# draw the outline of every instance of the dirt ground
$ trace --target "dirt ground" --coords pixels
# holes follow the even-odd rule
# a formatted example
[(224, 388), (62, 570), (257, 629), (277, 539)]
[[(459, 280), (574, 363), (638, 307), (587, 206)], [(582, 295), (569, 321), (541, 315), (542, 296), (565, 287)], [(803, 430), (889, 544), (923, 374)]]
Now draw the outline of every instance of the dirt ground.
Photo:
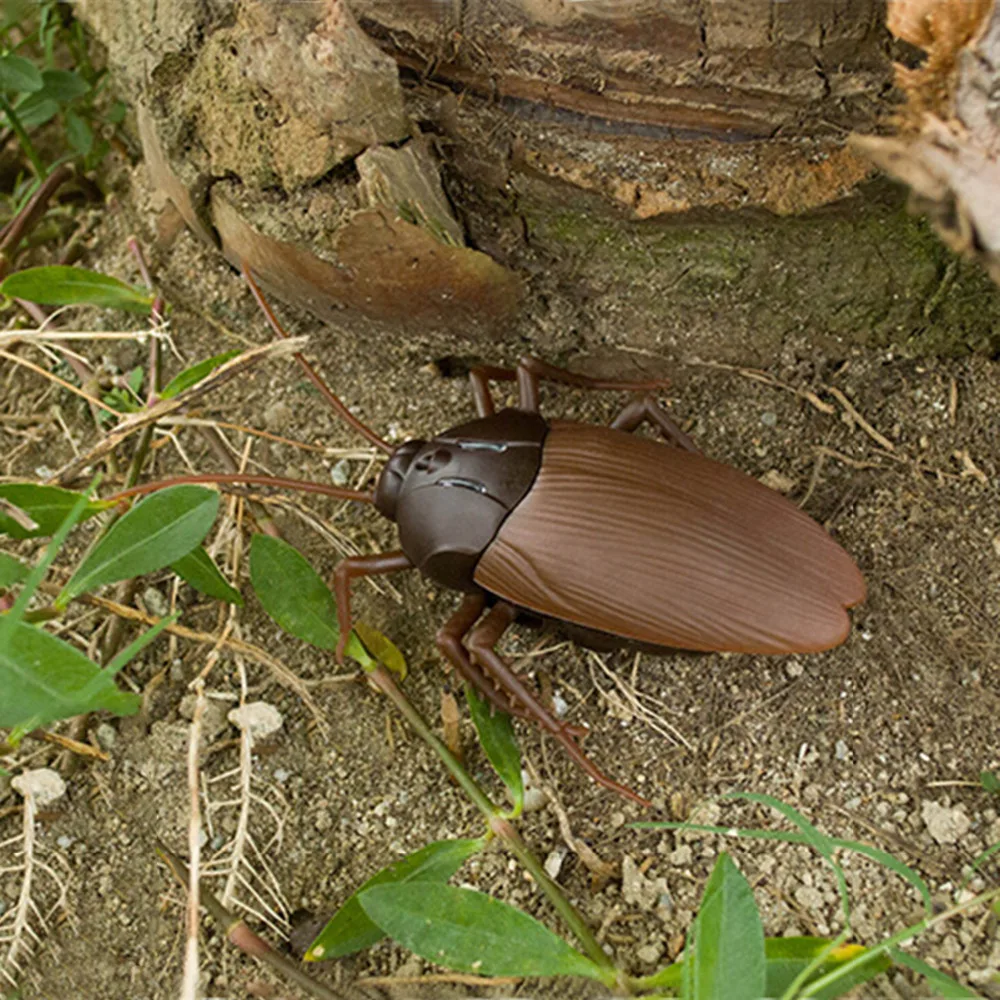
[[(731, 789), (769, 793), (800, 809), (828, 834), (875, 844), (918, 868), (943, 905), (953, 900), (971, 859), (1000, 838), (1000, 799), (980, 787), (979, 772), (999, 768), (1000, 670), (1000, 363), (982, 356), (942, 361), (858, 348), (838, 357), (819, 354), (807, 337), (788, 338), (764, 374), (713, 365), (712, 340), (681, 356), (632, 354), (593, 319), (628, 309), (627, 286), (581, 302), (536, 277), (523, 322), (503, 344), (408, 341), (324, 328), (286, 306), (279, 309), (294, 332), (311, 334), (310, 352), (353, 411), (394, 440), (444, 429), (474, 412), (465, 379), (442, 377), (430, 362), (511, 361), (527, 350), (587, 371), (613, 360), (617, 368), (671, 373), (669, 405), (706, 451), (787, 492), (856, 556), (870, 587), (847, 644), (827, 654), (799, 657), (594, 655), (548, 641), (525, 669), (567, 704), (569, 718), (590, 728), (585, 749), (601, 767), (655, 801), (652, 818), (698, 817), (727, 825), (776, 826), (771, 813), (711, 801)], [(260, 665), (243, 660), (250, 696), (278, 706), (285, 725), (254, 757), (250, 832), (260, 851), (236, 896), (272, 908), (275, 941), (295, 910), (328, 914), (377, 868), (435, 839), (478, 835), (479, 815), (381, 697), (361, 683), (336, 681), (333, 658), (284, 636), (259, 608), (247, 583), (244, 553), (238, 575), (247, 602), (236, 617), (237, 635), (273, 655), (308, 684), (320, 718)], [(205, 665), (209, 645), (161, 639), (127, 674), (146, 695), (146, 711), (135, 719), (99, 719), (93, 732), (111, 760), (77, 767), (66, 793), (38, 822), (40, 855), (66, 879), (67, 906), (55, 913), (23, 980), (23, 998), (160, 1000), (178, 995), (184, 936), (182, 896), (153, 851), (154, 836), (185, 854), (188, 682)], [(620, 964), (647, 973), (677, 953), (714, 860), (724, 845), (752, 883), (769, 935), (830, 934), (841, 928), (834, 880), (805, 847), (630, 830), (629, 822), (649, 816), (582, 777), (556, 746), (519, 724), (524, 754), (559, 800), (525, 816), (522, 831)], [(215, 393), (200, 415), (328, 449), (326, 453), (224, 430), (235, 449), (274, 473), (330, 481), (333, 466), (356, 481), (372, 471), (365, 444), (339, 425), (291, 364), (278, 361)], [(150, 252), (154, 273), (173, 306), (170, 334), (185, 363), (270, 336), (237, 274), (184, 233), (169, 247)], [(29, 372), (3, 363), (2, 415), (38, 415), (38, 422), (0, 422), (5, 477), (43, 477), (97, 438), (86, 408)], [(359, 588), (356, 611), (391, 637), (410, 661), (404, 690), (438, 727), (444, 671), (432, 638), (457, 599), (406, 575), (380, 590)], [(225, 652), (212, 672), (203, 771), (210, 822), (204, 852), (224, 861), (237, 820), (239, 747), (224, 714), (240, 698), (240, 663)], [(527, 982), (489, 988), (419, 980), (437, 971), (386, 941), (363, 955), (315, 971), (343, 987), (361, 977), (396, 977), (357, 995), (410, 997), (602, 995), (594, 985)], [(997, 917), (975, 910), (933, 930), (911, 946), (914, 952), (989, 997), (1000, 997)], [(284, 532), (328, 579), (343, 543), (367, 552), (392, 547), (394, 530), (373, 513), (310, 497), (300, 501), (336, 532), (324, 538), (291, 508), (272, 508)], [(856, 940), (871, 943), (919, 918), (919, 900), (898, 878), (856, 857), (846, 858)], [(225, 944), (208, 920), (203, 937), (203, 995), (218, 998), (301, 996)], [(152, 246), (155, 214), (138, 170), (139, 196), (124, 195), (102, 225), (89, 265), (134, 279), (124, 240), (131, 231)], [(533, 886), (499, 847), (471, 860), (458, 879), (560, 926)], [(194, 428), (176, 426), (157, 452), (156, 472), (220, 466)], [(545, 390), (546, 413), (606, 422), (622, 403), (621, 396)], [(567, 844), (567, 831), (628, 873), (594, 892), (588, 870)], [(0, 868), (11, 864), (22, 816), (6, 786), (0, 794)], [(181, 587), (187, 625), (219, 633), (226, 615)], [(867, 988), (866, 997), (909, 998), (931, 995), (902, 972)], [(122, 341), (85, 352), (125, 370), (144, 361), (139, 345)], [(500, 795), (463, 710), (462, 736), (473, 775)], [(3, 763), (10, 770), (53, 762), (55, 750), (29, 741)], [(145, 582), (139, 598), (152, 611), (171, 594), (166, 575)], [(86, 642), (102, 618), (82, 608), (69, 631)], [(514, 658), (539, 647), (538, 635), (523, 631), (506, 648)], [(238, 533), (222, 521), (220, 561), (231, 560)], [(19, 882), (0, 874), (0, 908), (13, 906)], [(971, 892), (997, 883), (996, 865), (972, 879)], [(118, 317), (81, 314), (80, 326), (106, 327)], [(51, 902), (53, 883), (39, 874), (39, 903)]]

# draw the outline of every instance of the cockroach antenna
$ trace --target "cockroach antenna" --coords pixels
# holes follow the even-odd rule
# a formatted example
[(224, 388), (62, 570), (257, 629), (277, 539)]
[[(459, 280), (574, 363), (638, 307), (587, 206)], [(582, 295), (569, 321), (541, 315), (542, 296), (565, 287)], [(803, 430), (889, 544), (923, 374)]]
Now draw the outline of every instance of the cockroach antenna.
[[(395, 449), (352, 414), (345, 404), (334, 394), (312, 366), (299, 351), (292, 355), (334, 411), (350, 426), (361, 434), (372, 444), (387, 454), (392, 454)], [(245, 261), (241, 261), (241, 271), (250, 288), (255, 299), (271, 327), (279, 337), (287, 339), (289, 335), (281, 325), (255, 280), (250, 268)]]

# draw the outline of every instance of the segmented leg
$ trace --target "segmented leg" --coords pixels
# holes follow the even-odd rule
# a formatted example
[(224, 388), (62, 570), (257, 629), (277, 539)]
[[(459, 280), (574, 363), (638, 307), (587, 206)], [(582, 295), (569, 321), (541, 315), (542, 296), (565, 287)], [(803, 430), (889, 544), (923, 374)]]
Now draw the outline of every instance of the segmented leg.
[(570, 733), (569, 728), (550, 713), (497, 653), (494, 648), (506, 630), (513, 622), (517, 613), (513, 606), (500, 601), (490, 611), (479, 626), (473, 629), (468, 640), (468, 649), (474, 664), (479, 665), (512, 703), (523, 708), (530, 718), (559, 741), (573, 760), (595, 781), (622, 796), (647, 807), (651, 804), (631, 790), (604, 775), (583, 752)]
[(549, 364), (532, 356), (523, 356), (515, 369), (486, 366), (474, 367), (469, 373), (478, 416), (483, 417), (491, 415), (494, 411), (494, 405), (489, 389), (489, 381), (518, 381), (519, 409), (537, 413), (539, 408), (538, 382), (545, 380), (588, 390), (613, 390), (646, 392), (667, 387), (667, 380), (630, 381), (598, 379), (572, 372)]
[(629, 433), (635, 431), (643, 424), (648, 422), (660, 431), (663, 437), (675, 445), (690, 452), (699, 453), (699, 450), (692, 439), (676, 424), (664, 408), (652, 396), (646, 396), (630, 402), (612, 422), (610, 426), (614, 429)]
[(353, 625), (351, 609), (351, 581), (356, 578), (385, 574), (414, 568), (412, 563), (402, 550), (365, 556), (350, 557), (339, 563), (334, 572), (334, 591), (337, 603), (338, 621), (340, 633), (336, 654), (337, 662), (342, 665), (347, 644)]
[[(497, 710), (530, 721), (535, 721), (529, 708), (514, 700), (486, 673), (472, 661), (463, 643), (464, 638), (478, 619), (485, 605), (485, 595), (468, 595), (455, 613), (437, 633), (436, 641), (439, 651), (452, 665), (461, 679), (472, 687)], [(587, 729), (564, 722), (564, 726), (571, 736), (578, 738), (586, 735)]]

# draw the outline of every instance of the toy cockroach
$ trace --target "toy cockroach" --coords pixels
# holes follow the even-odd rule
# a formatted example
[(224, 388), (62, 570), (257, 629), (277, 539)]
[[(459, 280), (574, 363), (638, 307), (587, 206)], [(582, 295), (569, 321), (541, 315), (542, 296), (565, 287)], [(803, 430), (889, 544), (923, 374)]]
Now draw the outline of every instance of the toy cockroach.
[[(556, 620), (580, 643), (604, 650), (631, 643), (648, 648), (775, 654), (818, 652), (841, 644), (850, 632), (848, 609), (865, 599), (865, 581), (851, 557), (816, 523), (785, 498), (740, 471), (704, 457), (649, 394), (633, 401), (606, 427), (543, 418), (539, 412), (539, 381), (547, 380), (583, 389), (651, 391), (665, 383), (590, 379), (525, 356), (515, 369), (479, 367), (469, 373), (478, 418), (432, 437), (391, 446), (353, 416), (307, 368), (339, 415), (389, 456), (373, 493), (342, 491), (345, 497), (369, 502), (399, 526), (399, 551), (347, 558), (334, 571), (341, 643), (336, 654), (341, 663), (352, 627), (351, 583), (361, 577), (415, 569), (444, 587), (464, 593), (460, 607), (436, 634), (437, 647), (460, 677), (500, 710), (535, 722), (559, 740), (572, 758), (598, 783), (646, 805), (638, 795), (601, 773), (575, 742), (579, 731), (556, 717), (495, 651), (501, 637), (520, 616)], [(490, 380), (517, 381), (519, 406), (495, 411), (488, 385)], [(243, 271), (272, 328), (286, 336), (245, 266)], [(662, 433), (665, 443), (632, 435), (646, 422)]]

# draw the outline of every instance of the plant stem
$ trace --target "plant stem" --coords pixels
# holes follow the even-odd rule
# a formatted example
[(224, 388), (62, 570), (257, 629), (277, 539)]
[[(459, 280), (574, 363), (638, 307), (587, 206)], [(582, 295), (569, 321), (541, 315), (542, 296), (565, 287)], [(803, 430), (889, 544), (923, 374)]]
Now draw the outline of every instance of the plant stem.
[(387, 696), (400, 711), (420, 737), (438, 754), (448, 771), (481, 812), (489, 824), (498, 815), (498, 809), (439, 738), (434, 733), (395, 683), (388, 671), (384, 667), (378, 666), (367, 675), (383, 694)]
[[(343, 994), (334, 991), (310, 977), (296, 964), (279, 953), (265, 940), (251, 930), (244, 921), (229, 911), (204, 885), (199, 884), (199, 901), (214, 919), (229, 941), (245, 953), (261, 961), (295, 983), (305, 992), (319, 1000), (346, 1000)], [(159, 842), (156, 849), (177, 880), (186, 887), (189, 881), (189, 870), (181, 859)]]
[(584, 950), (594, 963), (609, 973), (608, 985), (616, 985), (620, 979), (618, 970), (589, 928), (558, 886), (546, 873), (542, 864), (527, 846), (511, 822), (503, 816), (495, 816), (490, 823), (491, 830), (500, 838), (537, 883), (540, 889), (576, 936)]
[(41, 160), (39, 155), (16, 113), (13, 107), (4, 95), (0, 93), (0, 110), (5, 114), (12, 129), (18, 138), (23, 150), (39, 180), (44, 181), (47, 175), (47, 170)]
[(493, 803), (428, 725), (398, 687), (387, 670), (380, 666), (368, 674), (373, 683), (393, 702), (417, 733), (438, 755), (452, 776), (486, 818), (490, 831), (501, 839), (515, 857), (531, 875), (541, 890), (577, 938), (588, 957), (606, 973), (605, 981), (608, 986), (618, 985), (621, 978), (617, 969), (588, 926), (522, 839), (510, 821), (504, 817), (502, 809)]
[(46, 177), (19, 212), (4, 228), (0, 236), (0, 250), (7, 257), (13, 257), (20, 243), (31, 231), (48, 208), (48, 203), (61, 186), (74, 176), (74, 170), (69, 164), (63, 164)]

